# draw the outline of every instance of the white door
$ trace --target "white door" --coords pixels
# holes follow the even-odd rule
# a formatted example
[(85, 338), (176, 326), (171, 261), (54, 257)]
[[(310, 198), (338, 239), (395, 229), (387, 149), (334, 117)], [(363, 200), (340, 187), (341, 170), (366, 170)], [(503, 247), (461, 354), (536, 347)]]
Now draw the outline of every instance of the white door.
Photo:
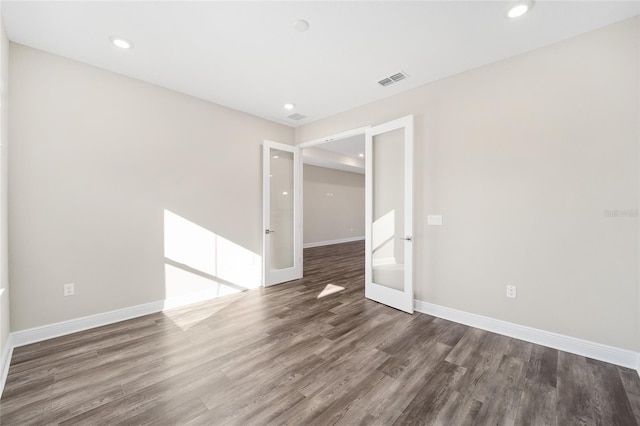
[(263, 150), (263, 284), (267, 286), (297, 279), (302, 277), (302, 236), (301, 219), (302, 215), (301, 202), (301, 156), (299, 147), (264, 140)]
[(365, 183), (366, 195), (366, 215), (365, 228), (366, 244), (365, 297), (406, 312), (413, 313), (413, 239), (412, 205), (413, 175), (413, 116), (408, 116), (366, 130), (366, 145), (365, 149), (366, 171)]

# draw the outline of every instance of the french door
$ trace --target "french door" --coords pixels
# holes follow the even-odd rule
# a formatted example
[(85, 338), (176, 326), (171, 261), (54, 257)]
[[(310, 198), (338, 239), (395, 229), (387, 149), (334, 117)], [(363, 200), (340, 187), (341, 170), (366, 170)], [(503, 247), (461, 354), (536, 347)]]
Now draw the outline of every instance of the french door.
[(413, 313), (413, 220), (412, 216), (413, 194), (413, 116), (409, 116), (366, 129), (365, 137), (366, 144), (365, 151), (366, 170), (365, 183), (365, 197), (366, 201), (365, 216), (366, 258), (365, 263), (365, 297), (409, 313)]
[(270, 141), (264, 141), (263, 149), (263, 284), (267, 286), (302, 278), (302, 241), (301, 172), (301, 161), (300, 148), (293, 146)]

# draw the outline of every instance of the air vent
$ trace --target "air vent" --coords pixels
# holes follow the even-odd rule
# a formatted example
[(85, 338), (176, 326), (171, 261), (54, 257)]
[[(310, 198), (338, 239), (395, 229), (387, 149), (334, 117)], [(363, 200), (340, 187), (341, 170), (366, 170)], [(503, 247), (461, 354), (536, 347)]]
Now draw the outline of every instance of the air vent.
[(406, 75), (401, 72), (396, 74), (395, 74), (389, 78), (395, 82), (397, 82), (406, 78)]
[(382, 86), (388, 86), (394, 83), (402, 80), (408, 77), (407, 74), (401, 71), (401, 72), (394, 74), (379, 81), (377, 82)]
[(297, 120), (296, 121), (306, 118), (307, 117), (298, 113), (295, 113), (290, 115), (287, 117), (293, 120)]

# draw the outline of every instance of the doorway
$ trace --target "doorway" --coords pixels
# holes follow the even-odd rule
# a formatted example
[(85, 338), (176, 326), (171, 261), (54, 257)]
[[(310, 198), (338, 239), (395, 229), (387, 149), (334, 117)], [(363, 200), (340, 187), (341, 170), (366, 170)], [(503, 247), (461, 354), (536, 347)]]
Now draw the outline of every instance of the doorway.
[[(355, 163), (363, 163), (358, 158), (364, 159), (365, 179), (365, 297), (409, 313), (413, 313), (413, 136), (413, 116), (408, 116), (373, 127), (365, 127), (297, 145), (304, 150), (315, 150), (311, 154), (307, 151), (307, 157), (313, 157), (317, 163), (326, 164), (332, 156), (325, 151), (334, 151), (334, 154), (349, 154), (341, 167), (353, 167)], [(364, 153), (360, 147), (354, 149), (349, 144), (361, 139), (364, 135)], [(322, 152), (318, 151), (324, 147), (333, 148)], [(344, 146), (340, 146), (340, 141), (348, 141)]]
[(364, 158), (365, 136), (363, 132), (343, 138), (335, 138), (317, 146), (302, 149), (303, 165), (303, 248), (309, 248), (365, 240), (364, 226), (365, 216), (365, 163)]

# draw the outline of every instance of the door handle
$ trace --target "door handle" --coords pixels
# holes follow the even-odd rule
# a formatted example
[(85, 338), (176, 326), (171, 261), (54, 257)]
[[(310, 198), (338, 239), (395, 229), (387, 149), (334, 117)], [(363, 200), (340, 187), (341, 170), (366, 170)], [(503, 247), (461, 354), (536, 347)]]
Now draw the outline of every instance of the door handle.
[(412, 241), (412, 237), (410, 236), (408, 236), (404, 238), (399, 238), (399, 239), (411, 242)]
[(267, 234), (267, 235), (271, 233), (273, 233), (276, 231), (267, 229), (265, 230), (265, 234)]

